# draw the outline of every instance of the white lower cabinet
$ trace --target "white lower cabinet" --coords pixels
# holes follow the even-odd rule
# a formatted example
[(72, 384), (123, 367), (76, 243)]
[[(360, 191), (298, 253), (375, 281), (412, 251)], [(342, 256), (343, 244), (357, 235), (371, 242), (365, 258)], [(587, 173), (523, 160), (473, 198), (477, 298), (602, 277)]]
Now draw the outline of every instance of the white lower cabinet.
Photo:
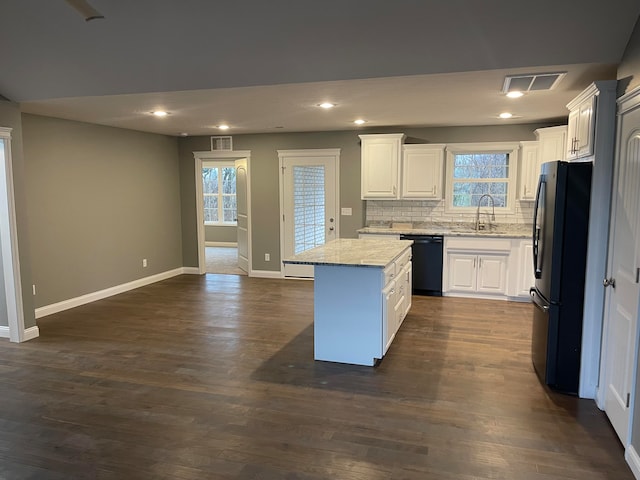
[(384, 355), (395, 337), (396, 333), (408, 312), (411, 306), (411, 286), (412, 282), (411, 277), (412, 268), (411, 259), (411, 249), (408, 249), (391, 264), (384, 269), (384, 277), (385, 285), (382, 291), (383, 315), (383, 353)]
[(396, 301), (395, 280), (390, 280), (382, 291), (383, 311), (383, 354), (385, 353), (394, 339), (397, 328), (396, 311), (395, 313)]
[(511, 239), (492, 239), (476, 237), (445, 238), (445, 247), (443, 281), (443, 291), (444, 295), (482, 297), (501, 297), (506, 298), (509, 263), (511, 252)]
[(528, 239), (519, 241), (517, 261), (518, 261), (517, 269), (518, 275), (517, 279), (518, 290), (514, 294), (514, 296), (525, 298), (529, 298), (530, 294), (530, 289), (535, 285), (535, 280), (533, 262), (533, 247), (532, 240)]
[(500, 253), (496, 254), (484, 254), (480, 255), (457, 253), (448, 253), (449, 273), (448, 277), (449, 281), (449, 285), (448, 291), (452, 291), (504, 295), (506, 292), (506, 279), (508, 259), (509, 255)]

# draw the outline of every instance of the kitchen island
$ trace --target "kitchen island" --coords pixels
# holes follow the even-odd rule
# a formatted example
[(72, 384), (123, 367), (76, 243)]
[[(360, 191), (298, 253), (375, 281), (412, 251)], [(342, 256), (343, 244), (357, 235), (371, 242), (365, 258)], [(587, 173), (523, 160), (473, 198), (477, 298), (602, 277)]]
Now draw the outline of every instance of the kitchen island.
[(314, 265), (314, 359), (319, 360), (373, 366), (386, 352), (411, 305), (411, 241), (387, 239), (338, 239), (283, 260), (285, 263)]

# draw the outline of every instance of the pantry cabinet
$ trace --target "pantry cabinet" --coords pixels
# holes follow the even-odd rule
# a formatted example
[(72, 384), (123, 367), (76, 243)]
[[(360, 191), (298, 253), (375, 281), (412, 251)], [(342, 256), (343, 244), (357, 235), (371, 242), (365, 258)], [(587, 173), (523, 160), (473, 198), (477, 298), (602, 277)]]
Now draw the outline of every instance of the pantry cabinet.
[(433, 144), (417, 144), (413, 145), (403, 145), (402, 150), (401, 181), (401, 198), (408, 199), (417, 199), (440, 200), (443, 198), (443, 169), (445, 145), (441, 144), (437, 145)]
[(588, 90), (566, 106), (569, 110), (567, 139), (566, 150), (566, 158), (570, 160), (592, 155), (593, 153), (594, 123), (596, 103), (596, 98), (595, 91)]

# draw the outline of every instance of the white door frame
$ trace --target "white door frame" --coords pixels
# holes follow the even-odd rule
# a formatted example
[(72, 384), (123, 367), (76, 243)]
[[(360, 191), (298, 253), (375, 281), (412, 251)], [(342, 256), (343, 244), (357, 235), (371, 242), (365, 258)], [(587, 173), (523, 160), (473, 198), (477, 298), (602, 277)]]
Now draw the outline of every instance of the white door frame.
[(282, 220), (284, 213), (284, 192), (283, 177), (284, 159), (288, 157), (317, 157), (321, 156), (330, 157), (334, 157), (335, 163), (335, 186), (334, 184), (336, 214), (335, 215), (335, 234), (336, 238), (340, 238), (339, 232), (340, 226), (340, 175), (340, 148), (332, 149), (310, 149), (288, 150), (278, 150), (279, 162), (279, 183), (280, 235), (280, 276), (284, 278), (284, 264), (282, 263), (285, 253), (285, 238), (284, 223)]
[(199, 151), (193, 152), (195, 163), (196, 206), (197, 208), (196, 213), (198, 248), (198, 273), (203, 275), (206, 271), (205, 242), (204, 213), (204, 199), (202, 181), (202, 167), (203, 161), (209, 161), (213, 160), (222, 161), (233, 161), (245, 158), (247, 159), (247, 196), (248, 224), (247, 228), (248, 232), (248, 258), (249, 268), (248, 275), (252, 276), (253, 271), (252, 262), (252, 229), (251, 206), (251, 170), (250, 166), (251, 162), (251, 151), (247, 150), (238, 150), (234, 151)]
[[(11, 133), (12, 129), (0, 127), (0, 139), (4, 140), (4, 162), (0, 162), (0, 197), (6, 202), (0, 202), (0, 234), (1, 250), (8, 322), (8, 336), (11, 342), (22, 342), (31, 338), (26, 336), (24, 321), (24, 308), (22, 298), (21, 278), (19, 261), (14, 192), (11, 153)], [(4, 332), (0, 331), (0, 336), (5, 336)]]
[[(620, 161), (622, 156), (622, 146), (626, 139), (622, 136), (623, 119), (625, 114), (635, 111), (640, 107), (640, 87), (618, 99), (617, 131), (616, 135), (615, 164), (615, 173), (613, 181), (613, 191), (611, 207), (611, 220), (609, 234), (609, 248), (607, 256), (607, 265), (606, 276), (615, 276), (614, 254), (613, 250), (616, 230), (616, 210), (618, 206), (618, 196), (614, 193), (618, 190)], [(605, 292), (605, 297), (603, 317), (602, 342), (599, 377), (599, 385), (596, 398), (597, 406), (606, 411), (607, 391), (611, 366), (607, 363), (609, 355), (609, 338), (611, 334), (611, 310), (614, 306), (612, 299), (613, 291), (609, 287)], [(631, 382), (629, 386), (630, 401), (628, 407), (629, 415), (626, 433), (616, 431), (621, 438), (621, 442), (625, 450), (625, 458), (635, 472), (640, 466), (636, 456), (630, 456), (630, 451), (634, 451), (631, 441), (635, 407), (637, 400), (636, 382), (638, 366), (639, 345), (640, 347), (637, 324), (638, 314), (636, 311), (636, 325), (635, 338), (630, 339), (633, 345), (633, 350), (629, 352), (633, 355), (631, 371)]]

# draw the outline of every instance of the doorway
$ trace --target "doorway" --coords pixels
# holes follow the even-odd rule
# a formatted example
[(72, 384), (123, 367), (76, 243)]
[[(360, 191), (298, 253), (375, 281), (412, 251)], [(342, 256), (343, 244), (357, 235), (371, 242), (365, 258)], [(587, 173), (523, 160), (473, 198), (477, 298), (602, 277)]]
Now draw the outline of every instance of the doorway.
[[(278, 150), (281, 173), (280, 177), (281, 243), (281, 259), (287, 258), (323, 244), (339, 237), (339, 225), (337, 213), (339, 202), (339, 161), (340, 149), (312, 149), (308, 150)], [(303, 265), (282, 264), (281, 270), (284, 277), (313, 278), (313, 265)]]
[(640, 291), (640, 219), (637, 213), (640, 208), (640, 132), (640, 90), (637, 95), (619, 108), (616, 166), (612, 199), (612, 210), (607, 271), (608, 278), (603, 281), (606, 287), (600, 388), (604, 397), (604, 409), (625, 448), (629, 445), (631, 438), (631, 411), (637, 353), (637, 326)]
[(20, 270), (18, 252), (18, 244), (16, 230), (16, 222), (11, 153), (11, 129), (0, 127), (0, 265), (1, 274), (0, 283), (2, 290), (0, 294), (0, 337), (8, 337), (13, 342), (21, 342), (34, 337), (28, 337), (25, 330)]
[[(250, 151), (207, 151), (205, 152), (194, 152), (197, 212), (198, 264), (198, 273), (251, 274), (251, 244), (250, 197)], [(216, 172), (215, 181), (221, 183), (219, 187), (211, 188), (210, 193), (205, 194), (203, 183), (203, 167), (209, 163), (232, 170), (235, 189), (232, 209), (227, 197), (231, 192), (226, 189), (222, 176), (222, 169)], [(219, 211), (216, 218), (233, 227), (232, 237), (220, 242), (208, 242), (205, 230), (205, 219), (210, 218), (213, 210)]]

